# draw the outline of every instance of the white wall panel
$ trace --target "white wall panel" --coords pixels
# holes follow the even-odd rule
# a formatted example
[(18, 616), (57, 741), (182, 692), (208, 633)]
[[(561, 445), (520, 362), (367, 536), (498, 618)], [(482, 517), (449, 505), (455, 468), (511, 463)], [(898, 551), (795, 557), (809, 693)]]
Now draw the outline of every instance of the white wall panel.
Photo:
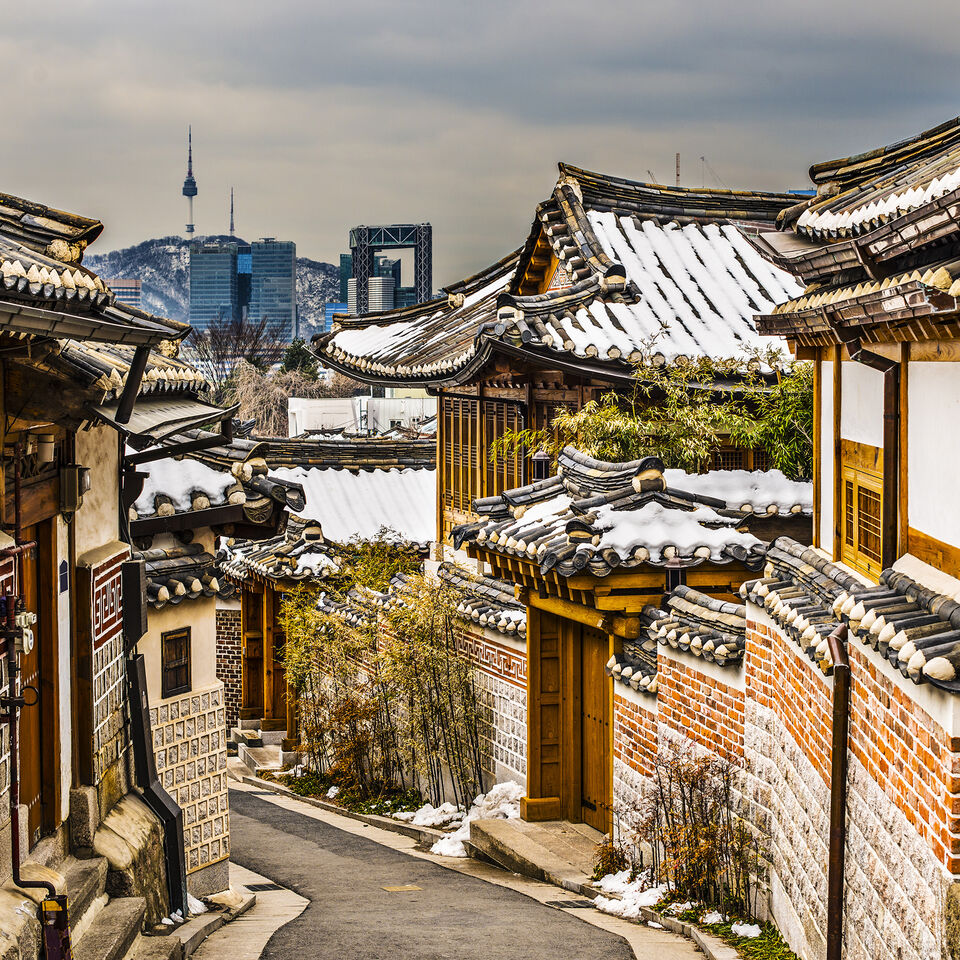
[(817, 517), (821, 548), (832, 555), (834, 544), (834, 487), (835, 481), (834, 456), (834, 362), (825, 360), (821, 365), (820, 419), (820, 502)]
[(908, 369), (908, 517), (910, 526), (940, 541), (960, 546), (960, 508), (957, 504), (957, 489), (960, 476), (960, 362), (910, 362)]
[(883, 446), (883, 374), (862, 364), (844, 360), (841, 367), (842, 371), (841, 398), (842, 405), (841, 418), (841, 438), (878, 447)]

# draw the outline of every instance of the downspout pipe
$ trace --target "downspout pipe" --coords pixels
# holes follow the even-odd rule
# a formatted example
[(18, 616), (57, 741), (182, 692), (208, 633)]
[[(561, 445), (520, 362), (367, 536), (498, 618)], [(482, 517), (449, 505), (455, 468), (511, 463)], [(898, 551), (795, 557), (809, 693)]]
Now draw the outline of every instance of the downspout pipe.
[(843, 944), (844, 870), (845, 864), (849, 715), (850, 681), (850, 667), (846, 647), (848, 628), (846, 624), (840, 624), (827, 638), (833, 669), (832, 731), (828, 871), (826, 960), (841, 960)]
[(863, 348), (860, 337), (845, 342), (851, 359), (883, 374), (883, 474), (881, 563), (884, 568), (892, 566), (898, 556), (898, 531), (899, 441), (900, 372), (900, 360), (883, 356)]

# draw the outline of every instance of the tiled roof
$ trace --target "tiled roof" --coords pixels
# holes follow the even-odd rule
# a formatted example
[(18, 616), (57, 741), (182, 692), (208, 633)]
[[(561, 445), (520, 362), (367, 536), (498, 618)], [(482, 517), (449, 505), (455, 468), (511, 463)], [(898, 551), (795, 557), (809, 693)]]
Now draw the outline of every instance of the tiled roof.
[(81, 265), (84, 249), (102, 231), (102, 223), (0, 193), (0, 331), (19, 335), (78, 339), (139, 345), (155, 345), (164, 340), (179, 340), (190, 331), (189, 325), (158, 317), (117, 301), (111, 291), (96, 274)]
[(463, 597), (456, 610), (461, 616), (481, 626), (496, 630), (504, 634), (526, 638), (526, 607), (516, 599), (514, 584), (486, 576), (472, 574), (456, 564), (445, 562), (438, 567), (437, 574), (439, 579), (456, 589)]
[(684, 585), (674, 588), (667, 600), (667, 612), (659, 611), (660, 615), (648, 628), (649, 635), (659, 643), (698, 656), (722, 666), (741, 663), (745, 649), (746, 609), (741, 605), (716, 599)]
[[(771, 222), (792, 196), (672, 188), (607, 177), (561, 165), (561, 176), (550, 199), (538, 207), (532, 233), (520, 253), (448, 291), (447, 305), (432, 302), (408, 309), (339, 320), (339, 329), (316, 339), (320, 360), (369, 382), (414, 382), (450, 384), (467, 379), (494, 350), (519, 352), (542, 363), (571, 363), (623, 377), (641, 357), (741, 359), (762, 348), (752, 317), (801, 292), (793, 277), (761, 258), (741, 231)], [(521, 280), (544, 239), (570, 285), (541, 294), (521, 293)]]
[(663, 615), (663, 611), (651, 605), (644, 607), (640, 615), (642, 629), (637, 640), (624, 640), (622, 655), (614, 654), (606, 664), (606, 673), (618, 682), (639, 692), (656, 695), (658, 687), (657, 664), (657, 644), (655, 639), (651, 639), (649, 631), (653, 623)]
[(202, 462), (192, 453), (180, 459), (170, 458), (148, 462), (137, 467), (138, 471), (147, 475), (142, 492), (128, 511), (131, 522), (206, 510), (219, 506), (241, 506), (245, 517), (251, 522), (262, 523), (272, 516), (276, 505), (296, 513), (302, 510), (306, 502), (303, 488), (298, 484), (272, 474), (262, 463), (255, 464), (248, 473), (215, 469)]
[[(899, 340), (898, 330), (911, 320), (957, 313), (960, 294), (960, 118), (899, 143), (845, 159), (814, 165), (810, 174), (818, 187), (817, 194), (784, 210), (779, 223), (781, 232), (762, 232), (752, 243), (770, 262), (794, 273), (808, 284), (805, 291), (757, 317), (761, 333), (812, 343), (836, 342), (856, 336), (864, 337), (871, 328), (886, 328)], [(850, 336), (840, 337), (840, 327), (849, 327)], [(955, 329), (943, 335), (956, 336)]]
[[(239, 463), (243, 473), (249, 472), (246, 465), (258, 460), (270, 468), (322, 468), (360, 471), (433, 468), (436, 461), (436, 442), (432, 439), (403, 439), (371, 437), (346, 438), (342, 437), (310, 438), (264, 438), (237, 436), (228, 444), (217, 445), (195, 453), (196, 458), (214, 467), (232, 469)], [(217, 434), (196, 430), (186, 431), (173, 441), (214, 439)]]
[(878, 586), (868, 586), (847, 570), (827, 561), (816, 549), (804, 547), (785, 537), (771, 544), (763, 579), (745, 582), (741, 589), (742, 596), (761, 606), (826, 674), (833, 668), (826, 637), (842, 622), (847, 623), (852, 636), (887, 660), (914, 683), (928, 683), (953, 693), (960, 693), (960, 589), (947, 595), (924, 585), (904, 570), (906, 557), (882, 573)]
[(824, 240), (868, 234), (885, 224), (931, 203), (956, 204), (960, 198), (960, 118), (956, 118), (901, 142), (843, 159), (816, 164), (810, 168), (811, 179), (824, 191), (784, 213), (780, 222), (792, 226), (798, 234)]
[(133, 560), (144, 560), (147, 583), (147, 598), (150, 605), (157, 610), (169, 604), (178, 604), (186, 600), (216, 596), (226, 600), (234, 595), (235, 589), (231, 583), (218, 579), (215, 558), (198, 544), (192, 544), (181, 547), (149, 549), (133, 553)]
[(729, 509), (725, 501), (670, 488), (665, 481), (662, 461), (654, 457), (627, 463), (607, 463), (584, 455), (569, 446), (561, 453), (558, 476), (473, 503), (481, 521), (456, 527), (453, 532), (455, 546), (471, 541), (483, 549), (536, 561), (542, 573), (555, 569), (563, 577), (583, 572), (606, 577), (614, 568), (647, 565), (682, 567), (710, 561), (716, 563), (738, 561), (754, 567), (762, 562), (765, 547), (754, 535), (737, 530), (745, 514)]
[[(135, 348), (129, 345), (85, 342), (81, 341), (65, 341), (59, 356), (61, 361), (88, 374), (105, 393), (105, 400), (116, 399), (122, 390), (134, 356)], [(202, 395), (209, 392), (210, 383), (197, 368), (176, 356), (174, 344), (167, 344), (151, 351), (142, 377), (139, 396), (165, 395), (186, 393)]]
[(343, 559), (340, 549), (334, 544), (324, 539), (322, 531), (318, 525), (309, 523), (291, 517), (283, 534), (264, 540), (246, 540), (221, 538), (217, 559), (224, 574), (240, 581), (256, 576), (275, 581), (320, 580), (340, 570)]

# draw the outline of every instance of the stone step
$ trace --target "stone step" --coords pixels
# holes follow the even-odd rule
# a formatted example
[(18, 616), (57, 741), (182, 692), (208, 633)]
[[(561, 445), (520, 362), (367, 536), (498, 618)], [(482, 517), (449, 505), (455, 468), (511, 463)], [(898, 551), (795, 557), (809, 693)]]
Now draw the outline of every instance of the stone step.
[(126, 956), (125, 960), (183, 960), (184, 955), (183, 944), (179, 937), (174, 934), (164, 936), (140, 936)]
[(104, 894), (108, 869), (108, 863), (105, 857), (96, 857), (80, 860), (70, 856), (62, 863), (61, 870), (65, 877), (71, 927), (75, 929), (97, 899)]
[(123, 960), (140, 934), (146, 914), (146, 900), (140, 897), (114, 898), (102, 908), (89, 928), (73, 948), (75, 956), (84, 960)]
[(254, 771), (261, 769), (280, 770), (282, 765), (280, 746), (249, 747), (242, 742), (238, 747), (238, 758), (248, 767)]
[(245, 743), (248, 747), (263, 747), (263, 740), (261, 731), (237, 728), (231, 728), (230, 735), (230, 740), (235, 744)]

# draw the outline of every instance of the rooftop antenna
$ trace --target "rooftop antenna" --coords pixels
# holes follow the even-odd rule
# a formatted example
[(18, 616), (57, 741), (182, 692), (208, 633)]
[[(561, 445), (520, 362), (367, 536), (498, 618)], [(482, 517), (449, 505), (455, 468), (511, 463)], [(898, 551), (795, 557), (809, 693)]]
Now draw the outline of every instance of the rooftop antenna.
[(652, 170), (648, 168), (647, 171), (649, 177), (652, 183), (660, 183), (656, 176)]
[(705, 187), (705, 164), (706, 166), (705, 156), (700, 156), (701, 166), (701, 187)]
[(680, 154), (678, 151), (676, 154), (676, 186), (679, 187), (680, 185)]
[(184, 181), (182, 191), (182, 195), (188, 198), (189, 213), (188, 215), (189, 219), (186, 225), (186, 233), (191, 236), (195, 231), (193, 205), (193, 198), (197, 195), (198, 191), (196, 181), (193, 175), (192, 164), (192, 125), (188, 127), (188, 157), (187, 174)]
[(230, 210), (229, 233), (230, 238), (235, 236), (234, 209), (234, 188), (231, 186), (230, 197)]

